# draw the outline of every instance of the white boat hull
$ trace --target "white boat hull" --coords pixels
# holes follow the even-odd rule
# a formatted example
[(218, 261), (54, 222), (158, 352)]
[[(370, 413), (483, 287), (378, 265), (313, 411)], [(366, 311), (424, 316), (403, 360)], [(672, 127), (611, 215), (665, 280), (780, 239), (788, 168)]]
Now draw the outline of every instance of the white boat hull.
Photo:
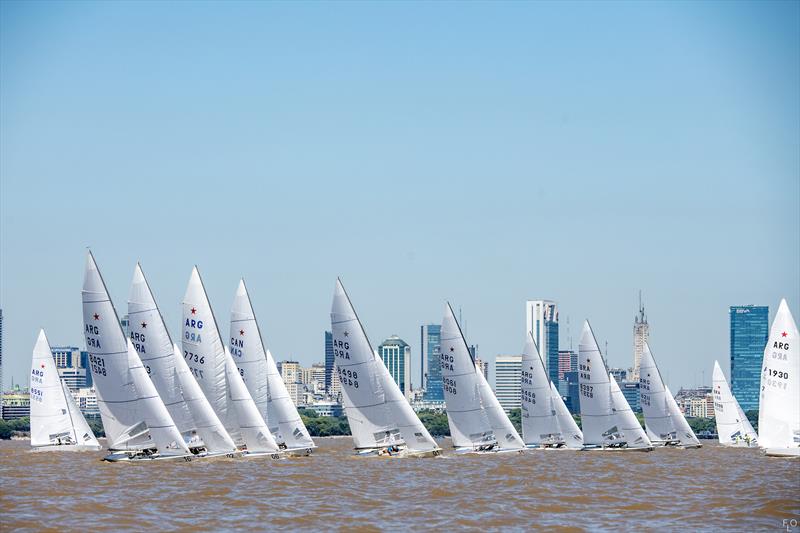
[(161, 455), (156, 453), (151, 455), (146, 455), (141, 453), (125, 452), (113, 452), (103, 458), (103, 461), (110, 462), (147, 462), (156, 461), (177, 460), (181, 460), (185, 462), (190, 462), (197, 456), (191, 455)]
[(296, 448), (285, 449), (281, 451), (288, 456), (297, 457), (301, 457), (308, 456), (312, 455), (313, 451), (317, 446), (312, 446), (314, 447)]
[(88, 451), (98, 451), (102, 450), (102, 446), (93, 446), (79, 445), (57, 445), (35, 446), (32, 451), (36, 452), (57, 451), (85, 452)]
[(361, 457), (399, 458), (419, 458), (436, 457), (442, 455), (442, 450), (438, 448), (431, 450), (410, 450), (404, 447), (395, 452), (388, 453), (386, 448), (360, 449), (356, 451), (356, 456)]
[(768, 448), (764, 450), (766, 456), (775, 457), (800, 457), (800, 448)]
[(587, 446), (582, 449), (582, 451), (595, 451), (618, 452), (648, 452), (653, 451), (654, 447), (639, 447), (635, 448), (627, 447), (614, 447), (592, 446)]

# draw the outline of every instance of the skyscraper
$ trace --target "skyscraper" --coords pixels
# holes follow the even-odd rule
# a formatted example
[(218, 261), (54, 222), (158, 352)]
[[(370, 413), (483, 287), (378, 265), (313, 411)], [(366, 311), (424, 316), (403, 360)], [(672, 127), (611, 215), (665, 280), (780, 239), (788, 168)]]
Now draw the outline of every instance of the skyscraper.
[(125, 314), (120, 320), (120, 325), (123, 331), (126, 338), (129, 336), (129, 318), (128, 314)]
[(495, 376), (495, 391), (497, 399), (506, 412), (521, 407), (521, 369), (522, 355), (499, 355), (496, 357)]
[(406, 398), (408, 398), (411, 392), (410, 373), (410, 346), (396, 335), (392, 335), (381, 343), (377, 348), (378, 354), (381, 358), (384, 364)]
[(731, 385), (732, 392), (743, 410), (758, 409), (762, 359), (769, 333), (769, 308), (765, 306), (730, 306), (730, 363)]
[(634, 344), (634, 359), (633, 374), (631, 380), (638, 383), (640, 373), (640, 365), (645, 343), (647, 342), (649, 335), (649, 327), (642, 302), (640, 291), (639, 298), (639, 311), (635, 318), (633, 330)]
[(556, 302), (545, 300), (528, 300), (526, 304), (526, 331), (532, 334), (544, 362), (546, 370), (551, 381), (558, 384), (558, 362), (559, 340), (558, 311)]
[(421, 325), (421, 335), (420, 339), (422, 368), (422, 385), (425, 389), (424, 398), (425, 401), (444, 401), (443, 388), (440, 361), (441, 339), (441, 325), (435, 324)]
[(70, 390), (74, 392), (82, 388), (86, 388), (91, 383), (90, 378), (91, 373), (85, 364), (85, 361), (79, 348), (67, 346), (52, 346), (51, 350), (59, 377), (64, 381)]
[(332, 332), (325, 331), (324, 334), (325, 362), (325, 387), (326, 393), (332, 395), (333, 393), (333, 377), (335, 374), (334, 361), (335, 363)]
[(559, 382), (564, 381), (564, 373), (578, 369), (573, 366), (573, 362), (577, 363), (577, 352), (570, 350), (560, 350), (558, 353), (558, 378)]
[(489, 377), (488, 378), (489, 370), (489, 365), (488, 361), (483, 360), (479, 358), (475, 358), (475, 363), (479, 371), (483, 374), (484, 378), (488, 381)]

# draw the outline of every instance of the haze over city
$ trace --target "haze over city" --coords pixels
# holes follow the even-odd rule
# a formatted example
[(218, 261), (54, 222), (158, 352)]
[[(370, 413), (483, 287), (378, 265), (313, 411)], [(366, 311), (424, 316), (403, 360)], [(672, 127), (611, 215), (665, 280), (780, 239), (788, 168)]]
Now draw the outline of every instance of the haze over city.
[(708, 383), (715, 358), (728, 370), (728, 305), (767, 304), (773, 313), (784, 296), (797, 317), (800, 298), (800, 64), (797, 3), (582, 4), (579, 11), (548, 3), (448, 4), (196, 4), (190, 12), (173, 3), (40, 3), (3, 4), (0, 14), (0, 306), (3, 310), (3, 386), (26, 381), (38, 327), (45, 327), (52, 342), (84, 347), (80, 298), (86, 246), (93, 250), (120, 315), (124, 314), (134, 264), (140, 259), (174, 338), (178, 337), (179, 306), (193, 265), (199, 266), (223, 333), (239, 276), (245, 276), (262, 329), (275, 358), (321, 362), (335, 278), (341, 276), (374, 345), (395, 333), (413, 346), (412, 380), (419, 386), (419, 325), (440, 322), (447, 299), (463, 314), (466, 337), (491, 364), (497, 354), (520, 354), (524, 340), (525, 299), (548, 298), (560, 304), (561, 348), (576, 348), (582, 321), (588, 317), (602, 345), (607, 341), (609, 366), (633, 365), (632, 329), (639, 289), (643, 291), (652, 347), (670, 388)]

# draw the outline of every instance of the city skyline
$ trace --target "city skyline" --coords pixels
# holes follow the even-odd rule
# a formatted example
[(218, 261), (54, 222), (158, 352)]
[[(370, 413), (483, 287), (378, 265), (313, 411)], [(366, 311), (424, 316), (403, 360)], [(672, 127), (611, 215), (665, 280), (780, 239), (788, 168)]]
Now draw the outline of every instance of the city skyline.
[(178, 338), (181, 297), (193, 264), (199, 265), (223, 332), (239, 279), (245, 277), (267, 346), (278, 359), (320, 362), (335, 278), (343, 277), (374, 345), (394, 332), (412, 345), (411, 382), (419, 388), (418, 325), (439, 322), (445, 301), (462, 310), (467, 343), (480, 346), (485, 360), (523, 350), (523, 302), (537, 297), (557, 302), (561, 320), (560, 349), (570, 348), (563, 324), (590, 320), (611, 367), (631, 367), (631, 326), (639, 289), (646, 295), (651, 344), (670, 389), (710, 382), (714, 359), (729, 361), (728, 307), (750, 303), (776, 309), (782, 296), (800, 316), (800, 159), (800, 62), (797, 3), (584, 3), (579, 11), (557, 3), (465, 3), (456, 10), (446, 4), (362, 3), (206, 3), (184, 10), (179, 3), (4, 2), (0, 4), (0, 301), (4, 324), (4, 385), (25, 380), (36, 333), (43, 326), (56, 343), (84, 348), (79, 304), (85, 247), (93, 249), (121, 317), (135, 263), (141, 259), (172, 335)]

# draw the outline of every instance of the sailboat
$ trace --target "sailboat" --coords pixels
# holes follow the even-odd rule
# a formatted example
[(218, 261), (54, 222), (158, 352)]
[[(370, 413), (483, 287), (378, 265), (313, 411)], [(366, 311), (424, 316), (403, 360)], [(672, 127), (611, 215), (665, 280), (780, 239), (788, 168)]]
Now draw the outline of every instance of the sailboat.
[(702, 446), (680, 410), (674, 398), (664, 383), (648, 343), (645, 341), (640, 367), (640, 402), (644, 416), (647, 434), (654, 446), (678, 446), (684, 448), (698, 448)]
[(758, 439), (759, 444), (768, 456), (789, 457), (800, 457), (800, 352), (798, 348), (798, 329), (785, 299), (782, 299), (772, 324), (763, 359), (761, 381)]
[(636, 418), (615, 380), (608, 371), (589, 322), (585, 320), (579, 347), (579, 373), (580, 405), (585, 450), (626, 450), (649, 451), (653, 449), (652, 444)]
[(569, 412), (555, 386), (548, 377), (537, 346), (529, 331), (523, 351), (521, 377), (521, 404), (522, 434), (525, 444), (529, 448), (554, 449), (583, 449), (583, 436), (575, 421)]
[(91, 252), (88, 252), (82, 293), (83, 307), (84, 332), (99, 409), (111, 454), (103, 459), (114, 462), (123, 461), (178, 459), (191, 460), (192, 455), (149, 377), (132, 343), (126, 338), (104, 282)]
[(195, 454), (204, 456), (225, 455), (236, 452), (236, 446), (206, 399), (200, 392), (195, 379), (191, 374), (180, 350), (176, 350), (141, 266), (137, 262), (128, 299), (129, 336), (157, 391), (188, 446)]
[(520, 452), (525, 449), (525, 444), (512, 424), (468, 350), (465, 339), (449, 303), (446, 306), (441, 331), (441, 353), (440, 360), (445, 396), (446, 409), (453, 445), (457, 453)]
[(756, 433), (736, 399), (732, 394), (731, 390), (718, 362), (715, 361), (713, 373), (713, 389), (715, 420), (719, 442), (724, 446), (739, 447), (758, 447), (758, 441)]
[(243, 377), (244, 382), (260, 413), (266, 422), (279, 447), (290, 455), (309, 455), (316, 446), (310, 436), (290, 396), (272, 355), (265, 347), (244, 280), (242, 278), (237, 289), (231, 313), (230, 332), (230, 350)]
[(183, 355), (188, 366), (215, 412), (234, 442), (247, 456), (266, 455), (276, 459), (281, 457), (278, 446), (243, 381), (244, 369), (236, 366), (228, 347), (224, 345), (205, 289), (197, 267), (193, 267), (183, 302)]
[(33, 352), (30, 382), (30, 421), (31, 445), (35, 451), (51, 450), (66, 451), (97, 451), (101, 448), (65, 383), (60, 379), (44, 329), (40, 331)]
[(351, 429), (357, 456), (406, 457), (431, 457), (440, 455), (441, 450), (417, 416), (390, 375), (383, 362), (373, 350), (363, 327), (341, 282), (337, 279), (331, 311), (331, 321), (336, 371), (340, 379), (345, 412)]

